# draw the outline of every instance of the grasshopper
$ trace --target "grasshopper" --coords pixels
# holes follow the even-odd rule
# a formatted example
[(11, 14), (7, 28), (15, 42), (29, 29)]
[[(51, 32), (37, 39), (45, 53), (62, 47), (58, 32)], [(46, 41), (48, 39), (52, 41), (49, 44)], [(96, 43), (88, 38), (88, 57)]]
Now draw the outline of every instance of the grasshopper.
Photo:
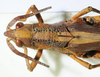
[[(90, 6), (84, 9), (71, 18), (72, 19), (62, 21), (57, 23), (51, 24), (44, 24), (44, 22), (40, 13), (41, 12), (50, 8), (52, 7), (48, 7), (41, 10), (38, 10), (35, 5), (33, 5), (28, 9), (27, 14), (16, 17), (9, 23), (7, 27), (7, 31), (3, 33), (5, 34), (4, 35), (8, 37), (7, 39), (7, 43), (10, 49), (16, 54), (20, 56), (25, 58), (26, 59), (26, 63), (28, 70), (33, 71), (37, 64), (41, 64), (47, 67), (49, 67), (49, 66), (39, 61), (40, 58), (42, 54), (43, 49), (47, 49), (57, 51), (63, 54), (65, 54), (67, 55), (85, 67), (89, 69), (92, 69), (100, 66), (100, 64), (97, 64), (93, 65), (78, 58), (79, 57), (84, 58), (88, 58), (92, 57), (98, 59), (100, 59), (100, 22), (100, 16), (89, 16), (79, 17), (86, 14), (92, 11), (97, 12), (95, 13), (100, 13), (100, 11), (94, 8), (90, 7)], [(18, 22), (16, 25), (16, 29), (12, 29), (9, 27), (11, 27), (18, 21), (26, 21), (28, 17), (34, 16), (32, 15), (35, 15), (38, 20), (39, 23), (27, 24), (23, 24), (22, 22)], [(29, 56), (28, 55), (27, 47), (38, 50), (36, 56), (33, 58)], [(18, 47), (22, 47), (24, 49), (24, 53), (19, 52), (10, 42), (12, 40)], [(33, 62), (29, 63), (29, 61), (30, 60)], [(29, 12), (33, 11), (32, 12), (32, 13)]]

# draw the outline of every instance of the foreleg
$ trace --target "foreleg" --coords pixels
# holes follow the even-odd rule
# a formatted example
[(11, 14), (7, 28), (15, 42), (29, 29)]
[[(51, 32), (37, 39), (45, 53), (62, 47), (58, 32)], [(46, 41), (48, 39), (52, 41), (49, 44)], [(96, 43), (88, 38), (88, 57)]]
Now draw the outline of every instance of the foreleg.
[[(15, 17), (8, 25), (7, 28), (7, 30), (10, 30), (10, 26), (11, 27), (18, 21), (22, 19), (24, 19), (32, 16), (35, 15), (39, 14), (41, 12), (51, 8), (52, 7), (49, 7), (39, 10), (36, 12), (28, 14)], [(39, 23), (42, 23), (41, 17), (39, 18), (38, 16)]]
[[(15, 48), (10, 42), (12, 39), (11, 38), (7, 38), (7, 43), (10, 49), (16, 54), (22, 57), (23, 57), (28, 61), (29, 60), (30, 60), (34, 63), (33, 66), (34, 68), (36, 64), (37, 66), (37, 63), (47, 67), (49, 67), (49, 66), (39, 61), (38, 61), (42, 53), (42, 50), (39, 50), (34, 60), (33, 58), (32, 58), (26, 54), (20, 52), (16, 49)], [(22, 47), (24, 48), (24, 52), (27, 53), (27, 48), (26, 47)], [(29, 62), (27, 62), (27, 63), (28, 63)]]
[[(26, 59), (26, 64), (29, 71), (34, 71), (32, 70), (36, 67), (37, 63), (32, 61), (30, 64), (29, 59)], [(34, 59), (38, 61), (40, 58), (42, 54), (42, 50), (38, 50), (38, 51)], [(24, 52), (27, 56), (28, 55), (27, 48), (23, 47), (24, 48)]]
[[(33, 14), (34, 13), (38, 11), (38, 10), (35, 5), (31, 5), (31, 6), (26, 13), (26, 14), (30, 14), (31, 10)], [(41, 13), (39, 13), (35, 15), (39, 22), (39, 23), (43, 23), (43, 20), (40, 14)], [(19, 21), (26, 21), (28, 19), (26, 18), (22, 19)]]

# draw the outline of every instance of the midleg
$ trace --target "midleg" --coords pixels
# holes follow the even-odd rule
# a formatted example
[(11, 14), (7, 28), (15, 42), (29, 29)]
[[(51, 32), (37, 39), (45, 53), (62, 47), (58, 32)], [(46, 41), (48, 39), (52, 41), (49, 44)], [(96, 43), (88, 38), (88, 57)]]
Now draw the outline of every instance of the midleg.
[(100, 11), (96, 9), (89, 6), (89, 7), (86, 8), (81, 11), (71, 18), (72, 22), (73, 21), (83, 15), (92, 11), (97, 12), (95, 13), (100, 13)]

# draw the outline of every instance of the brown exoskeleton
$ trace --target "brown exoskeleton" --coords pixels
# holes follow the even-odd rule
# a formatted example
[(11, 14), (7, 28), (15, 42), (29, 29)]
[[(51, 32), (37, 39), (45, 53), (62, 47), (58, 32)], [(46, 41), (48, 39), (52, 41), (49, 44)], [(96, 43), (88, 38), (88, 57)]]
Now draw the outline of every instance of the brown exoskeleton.
[[(85, 58), (93, 57), (99, 59), (100, 59), (100, 22), (100, 16), (86, 17), (79, 17), (89, 12), (93, 11), (99, 13), (100, 13), (100, 11), (94, 8), (90, 7), (88, 7), (84, 9), (78, 13), (73, 17), (69, 20), (66, 20), (58, 23), (50, 24), (44, 24), (43, 21), (42, 16), (41, 18), (40, 12), (50, 8), (52, 7), (50, 7), (37, 11), (39, 10), (34, 6), (36, 5), (32, 5), (27, 12), (26, 15), (19, 16), (15, 18), (9, 23), (7, 27), (7, 31), (3, 34), (8, 37), (7, 39), (7, 43), (10, 49), (16, 54), (25, 58), (26, 58), (26, 63), (29, 70), (32, 71), (38, 63), (43, 65), (49, 67), (49, 66), (41, 62), (39, 62), (39, 59), (41, 56), (43, 49), (46, 49), (55, 50), (61, 53), (66, 54), (72, 58), (85, 67), (89, 69), (95, 68), (100, 66), (100, 64), (92, 65), (78, 58), (78, 57)], [(16, 21), (26, 21), (27, 18), (34, 15), (38, 18), (39, 23), (29, 24), (24, 24), (21, 22), (17, 23), (16, 25), (16, 29), (10, 29), (10, 27), (14, 25)], [(27, 47), (35, 49), (39, 50), (38, 51), (34, 59), (27, 55)], [(22, 47), (24, 49), (24, 53), (19, 52), (10, 42), (10, 40), (14, 41), (18, 47)], [(29, 63), (29, 61), (30, 60), (33, 62)], [(32, 11), (34, 13), (29, 13)]]

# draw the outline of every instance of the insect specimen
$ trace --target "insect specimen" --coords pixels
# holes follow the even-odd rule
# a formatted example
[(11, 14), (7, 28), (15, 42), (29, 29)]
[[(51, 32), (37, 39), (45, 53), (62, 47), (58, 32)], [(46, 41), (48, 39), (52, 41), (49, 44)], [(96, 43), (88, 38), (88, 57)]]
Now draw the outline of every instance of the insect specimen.
[[(99, 67), (100, 65), (100, 64), (93, 65), (78, 58), (78, 57), (85, 58), (94, 57), (92, 58), (100, 59), (100, 16), (89, 16), (79, 17), (89, 12), (93, 11), (99, 13), (100, 13), (100, 11), (94, 8), (90, 7), (90, 6), (84, 9), (71, 18), (72, 19), (62, 21), (57, 23), (51, 24), (45, 24), (40, 13), (41, 12), (50, 8), (52, 7), (48, 7), (41, 10), (38, 10), (35, 5), (32, 5), (27, 12), (26, 15), (22, 15), (14, 18), (8, 25), (7, 27), (7, 31), (3, 33), (5, 34), (4, 35), (8, 37), (7, 39), (7, 43), (10, 49), (16, 54), (25, 58), (26, 59), (26, 63), (29, 70), (31, 71), (35, 68), (37, 64), (41, 64), (47, 67), (49, 67), (49, 66), (39, 61), (40, 58), (42, 54), (43, 50), (44, 49), (48, 49), (60, 52), (60, 53), (65, 54), (72, 58), (79, 63), (85, 67), (89, 69), (94, 69), (92, 68)], [(35, 15), (38, 20), (39, 23), (27, 24), (23, 24), (22, 22), (18, 22), (16, 25), (16, 29), (11, 29), (10, 27), (14, 25), (17, 21), (26, 21), (27, 18), (32, 16)], [(36, 55), (35, 58), (30, 58), (32, 57), (28, 56), (27, 49), (27, 47), (30, 48), (38, 50)], [(24, 53), (19, 52), (10, 42), (12, 40), (18, 47), (22, 47), (24, 49)], [(30, 60), (33, 62), (29, 63), (29, 61)], [(32, 12), (32, 13), (29, 12), (33, 11)]]

